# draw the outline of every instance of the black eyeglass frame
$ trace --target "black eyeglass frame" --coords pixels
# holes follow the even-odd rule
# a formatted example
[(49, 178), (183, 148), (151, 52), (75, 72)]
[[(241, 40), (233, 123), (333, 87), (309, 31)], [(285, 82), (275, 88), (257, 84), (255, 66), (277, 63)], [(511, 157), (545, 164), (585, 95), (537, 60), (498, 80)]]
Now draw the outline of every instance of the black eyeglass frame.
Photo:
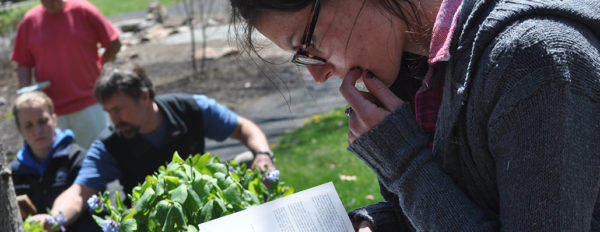
[(311, 11), (311, 15), (309, 23), (305, 29), (301, 42), (301, 44), (297, 51), (294, 55), (291, 62), (298, 65), (313, 66), (317, 66), (324, 65), (328, 62), (326, 59), (313, 55), (308, 52), (308, 48), (312, 43), (312, 38), (315, 28), (320, 10), (320, 4), (319, 0), (315, 0), (312, 7)]

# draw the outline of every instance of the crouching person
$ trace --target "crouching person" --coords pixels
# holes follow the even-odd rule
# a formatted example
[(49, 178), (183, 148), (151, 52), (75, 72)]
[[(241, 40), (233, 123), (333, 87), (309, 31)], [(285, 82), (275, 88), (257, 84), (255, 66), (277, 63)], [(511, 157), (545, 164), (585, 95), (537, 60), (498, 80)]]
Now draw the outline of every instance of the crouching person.
[(92, 145), (83, 162), (82, 167), (73, 185), (60, 195), (54, 204), (52, 212), (62, 211), (67, 219), (67, 225), (88, 209), (87, 200), (94, 194), (105, 189), (106, 184), (117, 179), (123, 185), (125, 193), (131, 193), (132, 188), (144, 180), (146, 176), (152, 174), (162, 165), (171, 160), (174, 152), (178, 151), (181, 157), (185, 159), (190, 154), (204, 153), (204, 142), (205, 138), (221, 141), (227, 138), (237, 139), (255, 154), (254, 161), (260, 169), (274, 168), (271, 152), (266, 137), (256, 124), (238, 115), (204, 95), (184, 94), (167, 94), (155, 97), (151, 81), (140, 68), (133, 71), (117, 70), (98, 79), (95, 86), (96, 97), (113, 122)]
[[(11, 164), (16, 195), (27, 195), (39, 213), (33, 218), (40, 221), (47, 221), (48, 215), (45, 210), (51, 208), (56, 198), (66, 189), (72, 185), (81, 166), (82, 161), (86, 153), (84, 149), (73, 142), (74, 138), (73, 132), (68, 129), (62, 130), (57, 127), (57, 119), (51, 99), (44, 92), (29, 92), (18, 96), (13, 106), (13, 113), (18, 130), (24, 139), (24, 144), (17, 154), (16, 159)], [(89, 214), (83, 215), (66, 229), (70, 231), (101, 231)]]

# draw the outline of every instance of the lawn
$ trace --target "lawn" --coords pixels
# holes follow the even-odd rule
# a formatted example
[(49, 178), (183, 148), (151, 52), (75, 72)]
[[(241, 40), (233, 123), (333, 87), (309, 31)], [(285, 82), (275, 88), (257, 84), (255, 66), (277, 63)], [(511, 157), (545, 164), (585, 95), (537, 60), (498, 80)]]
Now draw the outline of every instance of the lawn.
[[(116, 15), (118, 14), (135, 11), (144, 10), (148, 7), (148, 4), (153, 0), (125, 0), (127, 1), (119, 0), (88, 0), (93, 4), (106, 16)], [(27, 11), (35, 6), (40, 4), (40, 1), (35, 1), (29, 2), (14, 8), (8, 10), (0, 9), (0, 33), (16, 29), (20, 20)], [(177, 2), (179, 0), (159, 0), (163, 5), (167, 6)]]
[[(143, 10), (147, 9), (149, 3), (154, 0), (125, 0), (127, 1), (119, 0), (88, 0), (93, 4), (106, 16), (116, 15), (118, 14), (135, 11)], [(159, 2), (166, 6), (170, 5), (177, 2), (177, 0), (159, 0)]]
[(332, 181), (347, 211), (348, 210), (383, 200), (379, 193), (379, 187), (375, 174), (359, 159), (347, 150), (347, 118), (344, 114), (342, 109), (338, 109), (321, 115), (316, 115), (306, 121), (305, 126), (283, 136), (273, 149), (277, 157), (276, 164), (281, 173), (281, 179), (289, 185), (294, 187), (296, 192), (328, 182)]

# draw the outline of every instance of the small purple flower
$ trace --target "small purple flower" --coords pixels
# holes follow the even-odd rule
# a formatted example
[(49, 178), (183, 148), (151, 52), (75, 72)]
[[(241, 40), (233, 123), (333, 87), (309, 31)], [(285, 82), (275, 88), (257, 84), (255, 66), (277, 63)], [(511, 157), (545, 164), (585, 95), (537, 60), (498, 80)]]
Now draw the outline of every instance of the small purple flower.
[(67, 219), (65, 218), (63, 213), (61, 212), (59, 212), (59, 214), (54, 216), (57, 222), (61, 224), (62, 224), (66, 223)]
[(54, 217), (50, 216), (49, 215), (46, 219), (46, 220), (48, 223), (48, 224), (52, 226), (57, 224), (57, 222)]
[(105, 219), (101, 224), (101, 226), (103, 230), (103, 232), (118, 232), (120, 224), (119, 223), (114, 221), (111, 219)]
[(49, 225), (54, 229), (60, 229), (60, 231), (66, 231), (65, 227), (61, 224), (63, 224), (67, 221), (62, 212), (59, 212), (59, 214), (55, 216), (48, 216), (46, 219)]
[(101, 200), (98, 196), (98, 195), (95, 194), (91, 196), (87, 201), (88, 206), (89, 206), (91, 211), (95, 211), (99, 206), (100, 208)]
[(267, 171), (266, 175), (266, 179), (270, 181), (274, 181), (279, 179), (280, 174), (279, 170), (275, 169), (274, 169)]

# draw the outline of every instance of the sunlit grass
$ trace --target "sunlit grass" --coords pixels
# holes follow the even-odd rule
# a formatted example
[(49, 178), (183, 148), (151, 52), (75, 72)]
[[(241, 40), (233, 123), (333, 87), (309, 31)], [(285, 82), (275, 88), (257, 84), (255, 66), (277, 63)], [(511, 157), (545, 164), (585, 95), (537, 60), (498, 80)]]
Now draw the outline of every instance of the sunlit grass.
[(294, 187), (296, 192), (328, 182), (332, 180), (344, 205), (347, 210), (374, 203), (381, 200), (378, 183), (375, 175), (363, 162), (347, 150), (347, 118), (341, 108), (324, 114), (312, 116), (306, 120), (305, 126), (285, 135), (273, 148), (277, 158), (276, 165), (281, 172), (281, 178), (289, 185)]
[[(148, 4), (153, 0), (88, 0), (93, 4), (106, 16), (110, 16), (128, 12), (144, 10), (148, 8)], [(34, 1), (6, 10), (0, 8), (0, 33), (13, 30), (17, 28), (19, 22), (27, 11), (40, 4), (40, 1)], [(161, 3), (166, 6), (176, 3), (178, 0), (160, 0)]]

